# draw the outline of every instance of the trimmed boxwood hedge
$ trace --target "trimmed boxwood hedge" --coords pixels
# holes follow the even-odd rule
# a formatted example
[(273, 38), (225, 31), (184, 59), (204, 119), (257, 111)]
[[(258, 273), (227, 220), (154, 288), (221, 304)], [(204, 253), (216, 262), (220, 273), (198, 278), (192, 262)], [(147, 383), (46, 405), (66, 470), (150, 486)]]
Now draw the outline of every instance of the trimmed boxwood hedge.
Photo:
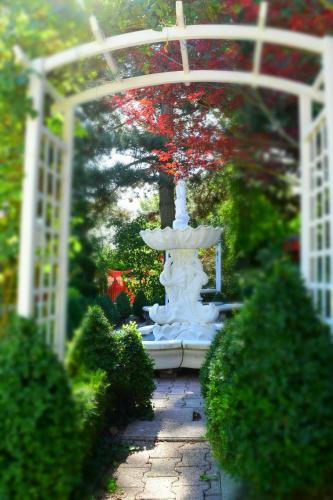
[(202, 393), (204, 397), (208, 394), (209, 387), (210, 367), (213, 359), (222, 341), (224, 333), (224, 329), (220, 329), (216, 334), (211, 344), (199, 373), (199, 378), (201, 386)]
[(118, 355), (119, 363), (116, 370), (110, 374), (110, 384), (115, 398), (119, 416), (124, 421), (141, 416), (152, 416), (151, 398), (155, 387), (153, 379), (153, 361), (144, 349), (142, 342), (142, 338), (137, 328), (136, 324), (133, 322), (123, 326), (119, 332), (114, 333), (119, 345)]
[(109, 373), (117, 366), (117, 355), (118, 347), (116, 338), (112, 334), (113, 330), (101, 307), (97, 305), (89, 307), (87, 312), (84, 317), (81, 326), (75, 333), (73, 339), (69, 345), (67, 354), (66, 363), (70, 376), (77, 376), (80, 372), (102, 370)]
[(61, 363), (45, 343), (35, 323), (31, 321), (14, 318), (7, 332), (2, 333), (0, 340), (0, 500), (45, 499), (66, 500), (79, 481), (82, 458), (80, 443), (79, 420), (66, 373)]
[(109, 385), (108, 390), (108, 414), (110, 419), (118, 423), (123, 423), (139, 415), (151, 413), (151, 396), (154, 389), (153, 376), (153, 364), (151, 359), (144, 349), (140, 335), (134, 322), (124, 326), (120, 331), (114, 331), (99, 306), (91, 306), (88, 310), (81, 327), (76, 333), (68, 351), (67, 364), (69, 372), (72, 376), (78, 376), (86, 371), (102, 370), (106, 373)]
[(328, 328), (320, 322), (297, 272), (288, 264), (277, 261), (257, 283), (253, 294), (236, 317), (228, 322), (210, 362), (207, 381), (207, 366), (202, 375), (206, 396), (206, 408), (208, 419), (208, 436), (216, 456), (225, 470), (246, 482), (253, 499), (324, 499), (333, 498), (332, 484), (333, 470), (333, 347)]
[(140, 289), (135, 297), (132, 308), (133, 310), (133, 314), (139, 318), (143, 318), (144, 314), (143, 307), (148, 305), (148, 301), (146, 297), (144, 292)]
[(121, 292), (117, 297), (116, 300), (116, 304), (120, 317), (120, 319), (124, 321), (125, 320), (131, 315), (131, 306), (130, 301), (128, 296), (125, 292)]
[(101, 295), (103, 296), (98, 296), (95, 300), (96, 305), (99, 305), (102, 309), (106, 317), (112, 326), (114, 326), (119, 325), (121, 321), (121, 317), (117, 307), (113, 302), (110, 296), (108, 295)]
[(107, 418), (107, 393), (109, 385), (106, 373), (100, 369), (94, 372), (85, 372), (81, 374), (73, 380), (73, 393), (78, 409), (82, 448), (85, 461), (89, 460), (95, 444), (104, 428)]

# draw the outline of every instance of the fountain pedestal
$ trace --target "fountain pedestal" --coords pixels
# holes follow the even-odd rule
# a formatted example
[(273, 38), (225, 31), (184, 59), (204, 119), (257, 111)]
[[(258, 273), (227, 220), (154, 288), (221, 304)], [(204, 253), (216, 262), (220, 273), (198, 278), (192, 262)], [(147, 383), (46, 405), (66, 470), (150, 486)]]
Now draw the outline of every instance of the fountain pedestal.
[[(220, 239), (222, 229), (209, 226), (200, 226), (194, 229), (188, 226), (189, 217), (186, 208), (185, 182), (181, 180), (176, 185), (176, 218), (173, 224), (173, 228), (158, 229), (141, 231), (140, 234), (147, 245), (154, 249), (166, 251), (167, 256), (163, 271), (160, 276), (160, 282), (165, 288), (168, 301), (163, 307), (157, 304), (149, 308), (149, 315), (155, 325), (142, 328), (141, 333), (145, 336), (144, 345), (154, 359), (156, 368), (177, 368), (179, 355), (182, 365), (192, 368), (200, 368), (206, 352), (219, 326), (216, 322), (219, 312), (214, 304), (202, 305), (200, 293), (202, 288), (209, 281), (198, 256), (197, 249), (209, 247), (216, 244)], [(194, 358), (186, 363), (186, 351), (196, 351)]]

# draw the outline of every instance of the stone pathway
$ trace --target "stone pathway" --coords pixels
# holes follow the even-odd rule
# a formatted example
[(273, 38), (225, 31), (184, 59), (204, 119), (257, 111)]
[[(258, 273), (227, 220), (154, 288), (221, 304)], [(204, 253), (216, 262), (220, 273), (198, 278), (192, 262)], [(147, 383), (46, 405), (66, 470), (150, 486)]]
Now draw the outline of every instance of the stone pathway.
[(205, 421), (203, 409), (203, 402), (197, 376), (190, 371), (188, 375), (180, 375), (176, 377), (162, 378), (156, 380), (156, 388), (153, 398), (155, 417), (154, 421), (137, 421), (129, 425), (123, 434), (123, 440), (138, 447), (137, 451), (128, 456), (125, 462), (118, 467), (114, 474), (118, 487), (116, 492), (103, 498), (117, 500), (123, 499), (128, 500), (221, 500), (219, 473), (212, 458), (209, 445), (205, 438)]

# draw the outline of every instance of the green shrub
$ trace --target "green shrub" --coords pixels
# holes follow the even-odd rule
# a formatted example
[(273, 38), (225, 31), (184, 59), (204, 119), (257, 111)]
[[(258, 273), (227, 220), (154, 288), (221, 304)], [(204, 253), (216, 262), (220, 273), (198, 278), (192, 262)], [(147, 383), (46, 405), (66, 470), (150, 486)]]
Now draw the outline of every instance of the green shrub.
[(163, 294), (159, 295), (154, 295), (151, 300), (150, 300), (148, 305), (155, 305), (153, 304), (165, 305), (165, 295), (161, 295)]
[(150, 398), (154, 388), (153, 377), (153, 363), (143, 347), (141, 337), (134, 323), (125, 326), (118, 333), (112, 330), (101, 308), (97, 306), (89, 308), (82, 325), (77, 331), (68, 351), (67, 365), (70, 373), (78, 378), (86, 371), (102, 370), (107, 374), (108, 382), (108, 418), (117, 423), (124, 423), (134, 417), (145, 413), (151, 410)]
[(115, 326), (119, 324), (121, 320), (121, 318), (118, 309), (114, 303), (109, 295), (104, 295), (96, 298), (96, 304), (100, 306), (111, 325)]
[(241, 478), (247, 482), (254, 498), (266, 499), (315, 499), (332, 498), (332, 490), (325, 496), (324, 492), (331, 487), (331, 479), (333, 475), (333, 349), (328, 330), (318, 319), (297, 272), (289, 266), (280, 262), (273, 266), (257, 284), (252, 296), (235, 318), (228, 323), (217, 351), (213, 357), (209, 372), (209, 386), (206, 403), (208, 418), (208, 435), (213, 447), (213, 451), (223, 467), (230, 473)]
[(117, 307), (121, 320), (126, 320), (131, 314), (131, 308), (130, 301), (128, 295), (124, 292), (122, 292), (117, 296), (116, 301)]
[(216, 334), (211, 344), (199, 373), (199, 378), (201, 386), (202, 393), (204, 397), (206, 396), (209, 388), (209, 372), (211, 363), (221, 343), (224, 333), (224, 329), (220, 329)]
[(137, 294), (133, 303), (133, 314), (139, 318), (143, 318), (144, 317), (144, 313), (143, 308), (144, 306), (148, 305), (148, 301), (143, 291), (139, 290)]
[(81, 441), (85, 451), (84, 455), (87, 456), (93, 448), (95, 442), (105, 423), (107, 407), (107, 395), (109, 384), (107, 374), (102, 370), (98, 370), (94, 372), (82, 372), (79, 377), (73, 380), (73, 391), (75, 400), (77, 404), (80, 417), (79, 419), (81, 428)]
[(109, 374), (117, 362), (117, 345), (116, 340), (112, 335), (112, 329), (100, 306), (90, 306), (85, 316), (81, 326), (75, 333), (74, 337), (69, 346), (67, 356), (67, 367), (71, 376), (78, 375), (80, 371), (95, 371), (101, 369), (105, 371)]
[(70, 288), (68, 298), (68, 309), (67, 332), (67, 338), (72, 338), (74, 332), (79, 326), (87, 310), (88, 306), (92, 303), (92, 299), (82, 296), (79, 291), (73, 288)]
[(127, 325), (124, 325), (120, 332), (115, 334), (118, 339), (119, 345), (119, 366), (117, 370), (111, 377), (111, 387), (117, 401), (117, 407), (123, 414), (121, 418), (126, 419), (130, 419), (134, 417), (150, 414), (152, 410), (151, 403), (151, 397), (154, 389), (153, 372), (153, 363), (150, 357), (145, 350), (142, 343), (142, 338), (137, 329), (136, 324), (133, 322)]
[(0, 338), (0, 426), (1, 430), (0, 445), (0, 496), (1, 500), (44, 499), (48, 498), (66, 500), (79, 480), (81, 460), (79, 438), (78, 417), (65, 371), (55, 355), (46, 345), (35, 324), (31, 321), (15, 318), (5, 335)]

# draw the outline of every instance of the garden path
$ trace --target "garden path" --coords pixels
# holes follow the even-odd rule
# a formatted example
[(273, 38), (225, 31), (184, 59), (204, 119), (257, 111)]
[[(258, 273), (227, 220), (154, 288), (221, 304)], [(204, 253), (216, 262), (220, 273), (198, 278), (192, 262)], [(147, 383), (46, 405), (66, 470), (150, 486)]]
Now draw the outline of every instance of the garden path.
[(138, 447), (136, 451), (127, 457), (126, 461), (119, 465), (114, 474), (118, 487), (116, 493), (105, 496), (104, 499), (113, 500), (123, 499), (128, 500), (221, 500), (220, 481), (220, 475), (212, 457), (209, 444), (205, 439), (205, 419), (199, 381), (196, 372), (187, 373), (171, 376), (156, 379), (156, 389), (153, 396), (153, 402), (155, 417), (153, 421), (136, 421), (130, 424), (123, 433), (123, 440)]

